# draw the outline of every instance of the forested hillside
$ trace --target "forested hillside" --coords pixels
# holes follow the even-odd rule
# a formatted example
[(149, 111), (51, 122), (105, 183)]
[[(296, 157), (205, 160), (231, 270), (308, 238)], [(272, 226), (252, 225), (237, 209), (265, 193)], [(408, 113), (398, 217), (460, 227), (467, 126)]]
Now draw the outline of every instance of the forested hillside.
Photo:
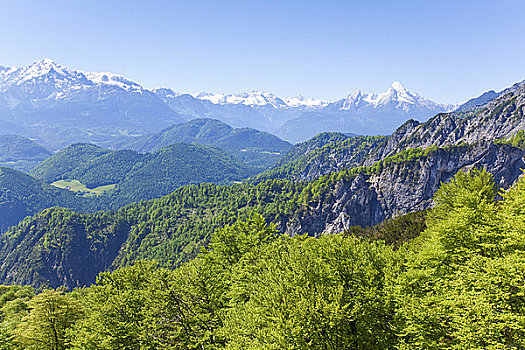
[(256, 173), (255, 169), (240, 162), (220, 149), (206, 146), (181, 143), (176, 143), (153, 153), (141, 154), (131, 150), (113, 151), (88, 144), (76, 144), (71, 146), (47, 159), (32, 171), (32, 175), (48, 183), (52, 183), (61, 180), (77, 180), (90, 189), (111, 185), (115, 186), (114, 190), (108, 192), (103, 200), (109, 203), (125, 204), (135, 201), (146, 200), (168, 194), (183, 185), (207, 182), (216, 183), (229, 183), (242, 180)]
[[(472, 348), (489, 349), (525, 347), (525, 305), (519, 296), (524, 293), (525, 249), (525, 181), (521, 179), (495, 202), (498, 191), (491, 174), (476, 169), (456, 174), (454, 179), (441, 187), (434, 197), (437, 206), (428, 213), (386, 223), (372, 231), (375, 239), (357, 237), (355, 228), (343, 234), (325, 235), (316, 239), (305, 235), (282, 236), (274, 225), (265, 223), (259, 214), (215, 231), (208, 248), (196, 258), (172, 270), (157, 267), (155, 263), (144, 261), (100, 275), (95, 285), (68, 293), (47, 289), (35, 297), (31, 288), (14, 286), (0, 288), (2, 318), (0, 335), (3, 343), (15, 349), (36, 347), (68, 349), (193, 349), (457, 349)], [(395, 244), (386, 237), (397, 236)]]
[(204, 145), (215, 146), (229, 153), (239, 160), (247, 164), (263, 168), (268, 168), (275, 164), (278, 160), (292, 148), (291, 144), (269, 133), (249, 128), (234, 128), (218, 120), (212, 119), (195, 119), (188, 122), (174, 125), (158, 133), (137, 137), (118, 145), (118, 149), (129, 149), (141, 152), (154, 152), (178, 142), (189, 143), (195, 143)]
[(17, 223), (26, 216), (35, 214), (44, 209), (59, 206), (82, 212), (115, 209), (130, 203), (163, 196), (172, 192), (181, 186), (190, 184), (211, 183), (227, 184), (236, 182), (255, 174), (257, 170), (235, 159), (230, 155), (219, 149), (206, 146), (178, 143), (151, 154), (140, 154), (134, 151), (112, 151), (88, 144), (75, 144), (50, 157), (36, 167), (31, 173), (35, 177), (7, 168), (0, 168), (0, 232)]
[[(516, 177), (523, 162), (521, 154), (523, 146), (518, 134), (523, 128), (524, 84), (517, 84), (492, 101), (473, 111), (438, 115), (424, 124), (411, 121), (401, 126), (393, 135), (386, 137), (357, 136), (351, 137), (336, 133), (321, 134), (307, 142), (296, 145), (280, 162), (276, 167), (249, 180), (253, 184), (274, 179), (285, 179), (293, 181), (312, 181), (321, 176), (363, 166), (376, 170), (377, 175), (360, 176), (354, 180), (339, 184), (337, 196), (319, 199), (313, 216), (318, 222), (313, 233), (322, 232), (333, 225), (333, 230), (342, 229), (354, 224), (372, 225), (393, 215), (426, 208), (440, 181), (445, 181), (463, 166), (484, 166), (506, 185)], [(154, 154), (140, 154), (130, 151), (110, 151), (90, 145), (77, 144), (44, 161), (33, 173), (48, 182), (64, 179), (77, 180), (88, 189), (101, 185), (103, 190), (95, 189), (87, 194), (105, 193), (101, 196), (91, 196), (89, 206), (80, 206), (89, 210), (115, 208), (134, 201), (157, 197), (169, 193), (183, 184), (207, 181), (223, 183), (244, 178), (255, 172), (218, 150), (202, 146), (177, 144)], [(182, 125), (181, 133), (189, 137), (220, 140), (224, 133), (214, 121), (202, 120)], [(425, 155), (424, 160), (397, 167), (387, 173), (379, 166), (385, 163), (397, 163), (406, 156), (412, 161), (422, 155), (421, 150), (434, 150)], [(289, 231), (311, 229), (299, 219)], [(413, 170), (419, 183), (415, 186), (406, 181)], [(9, 223), (16, 223), (19, 218), (36, 211), (24, 211)], [(356, 223), (355, 216), (363, 207), (364, 213)], [(354, 207), (358, 194), (362, 205)], [(62, 204), (47, 199), (46, 203)], [(67, 181), (62, 187), (71, 187)], [(79, 205), (67, 207), (78, 209)], [(7, 201), (6, 206), (14, 206)], [(337, 220), (333, 215), (341, 215)]]
[[(82, 256), (77, 245), (71, 243), (78, 239), (83, 240), (93, 236), (102, 237), (102, 249), (106, 251), (105, 245), (121, 244), (121, 248), (112, 255), (105, 255), (106, 261), (99, 266), (124, 266), (140, 259), (154, 259), (163, 266), (173, 267), (195, 256), (209, 241), (210, 234), (217, 228), (248, 217), (255, 212), (262, 214), (267, 221), (275, 224), (279, 231), (288, 235), (307, 234), (317, 237), (327, 233), (338, 233), (357, 225), (364, 227), (376, 225), (387, 218), (431, 207), (432, 197), (442, 182), (449, 180), (456, 172), (466, 167), (490, 167), (499, 186), (509, 187), (521, 173), (520, 168), (525, 168), (523, 160), (524, 150), (505, 143), (480, 143), (454, 147), (419, 149), (411, 149), (386, 158), (370, 167), (358, 167), (329, 174), (308, 182), (275, 179), (262, 181), (255, 185), (249, 183), (224, 186), (209, 184), (182, 187), (171, 194), (156, 200), (131, 204), (115, 212), (105, 213), (107, 219), (101, 220), (99, 214), (61, 214), (63, 209), (51, 209), (28, 219), (6, 232), (0, 251), (0, 259), (6, 262), (0, 267), (0, 273), (9, 283), (29, 283), (41, 286), (47, 281), (58, 281), (70, 287), (92, 283), (96, 275), (78, 274), (76, 265), (85, 264), (63, 256)], [(117, 226), (124, 229), (125, 241), (113, 242), (111, 236), (105, 236)], [(49, 221), (57, 211), (61, 222)], [(39, 252), (48, 252), (43, 258)], [(27, 249), (28, 244), (36, 249)], [(78, 225), (78, 219), (85, 224)], [(64, 233), (68, 238), (62, 241)]]
[(0, 231), (4, 231), (8, 227), (16, 224), (25, 217), (36, 213), (46, 208), (57, 206), (69, 207), (77, 210), (81, 210), (88, 205), (86, 200), (69, 191), (56, 188), (21, 172), (8, 168), (0, 167)]

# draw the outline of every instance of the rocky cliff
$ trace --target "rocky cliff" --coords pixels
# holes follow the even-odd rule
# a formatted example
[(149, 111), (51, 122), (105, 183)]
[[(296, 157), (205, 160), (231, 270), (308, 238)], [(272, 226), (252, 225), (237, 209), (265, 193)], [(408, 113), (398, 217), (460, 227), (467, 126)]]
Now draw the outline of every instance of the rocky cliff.
[(365, 227), (375, 225), (388, 218), (414, 211), (426, 209), (433, 205), (432, 198), (442, 182), (447, 182), (457, 171), (474, 167), (486, 168), (493, 174), (497, 184), (503, 188), (508, 188), (522, 173), (521, 169), (525, 168), (524, 150), (505, 144), (495, 144), (491, 142), (479, 142), (475, 144), (434, 149), (414, 159), (400, 162), (385, 160), (382, 165), (364, 169), (353, 176), (343, 177), (337, 181), (315, 201), (310, 202), (301, 214), (291, 219), (286, 225), (285, 233), (292, 235), (304, 232), (315, 235), (340, 232), (356, 225)]

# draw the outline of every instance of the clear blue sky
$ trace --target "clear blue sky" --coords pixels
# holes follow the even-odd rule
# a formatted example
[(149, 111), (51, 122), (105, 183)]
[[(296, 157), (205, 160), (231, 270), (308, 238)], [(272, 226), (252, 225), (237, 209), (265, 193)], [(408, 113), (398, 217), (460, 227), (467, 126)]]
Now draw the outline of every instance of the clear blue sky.
[(147, 87), (168, 86), (178, 91), (193, 92), (203, 91), (228, 92), (263, 90), (283, 96), (303, 95), (328, 99), (341, 98), (358, 88), (372, 92), (382, 92), (395, 80), (400, 80), (407, 88), (439, 102), (456, 103), (477, 95), (489, 89), (499, 90), (525, 78), (525, 0), (432, 1), (428, 0), (370, 1), (248, 0), (127, 1), (113, 0), (3, 0), (0, 4), (0, 65), (26, 65), (39, 58), (51, 58), (68, 67), (91, 71), (108, 71), (122, 74)]

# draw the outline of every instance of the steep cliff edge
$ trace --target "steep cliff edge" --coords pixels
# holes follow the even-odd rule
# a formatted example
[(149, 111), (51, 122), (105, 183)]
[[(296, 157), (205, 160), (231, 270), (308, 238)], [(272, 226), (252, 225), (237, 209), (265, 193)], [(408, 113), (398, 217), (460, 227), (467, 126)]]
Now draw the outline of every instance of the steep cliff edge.
[(432, 197), (442, 182), (447, 182), (457, 171), (474, 167), (487, 168), (494, 176), (497, 184), (503, 188), (509, 187), (521, 174), (525, 166), (523, 150), (506, 144), (480, 142), (475, 144), (432, 149), (411, 160), (401, 161), (391, 161), (387, 158), (371, 167), (363, 168), (361, 171), (348, 176), (343, 176), (329, 185), (317, 199), (311, 201), (300, 215), (294, 217), (287, 223), (285, 232), (289, 234), (306, 233), (316, 235), (339, 232), (356, 225), (365, 227), (377, 224), (385, 219), (410, 212), (426, 209), (432, 206)]

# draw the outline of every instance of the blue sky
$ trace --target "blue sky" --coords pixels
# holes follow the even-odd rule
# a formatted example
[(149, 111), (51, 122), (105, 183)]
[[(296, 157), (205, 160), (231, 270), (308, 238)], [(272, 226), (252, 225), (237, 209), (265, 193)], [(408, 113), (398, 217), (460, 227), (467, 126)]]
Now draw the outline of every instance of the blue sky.
[(407, 0), (389, 1), (313, 1), (305, 0), (215, 1), (193, 0), (189, 1), (51, 0), (44, 1), (2, 0), (0, 4), (0, 65), (26, 65), (39, 58), (51, 58), (68, 67), (91, 71), (108, 71), (122, 74), (147, 87), (166, 86), (185, 92), (229, 92), (264, 90), (283, 96), (302, 95), (328, 99), (341, 98), (358, 88), (370, 92), (382, 92), (395, 80), (399, 80), (409, 89), (438, 102), (456, 103), (478, 95), (489, 89), (499, 90), (525, 78), (525, 1), (514, 0), (482, 1), (411, 1)]

